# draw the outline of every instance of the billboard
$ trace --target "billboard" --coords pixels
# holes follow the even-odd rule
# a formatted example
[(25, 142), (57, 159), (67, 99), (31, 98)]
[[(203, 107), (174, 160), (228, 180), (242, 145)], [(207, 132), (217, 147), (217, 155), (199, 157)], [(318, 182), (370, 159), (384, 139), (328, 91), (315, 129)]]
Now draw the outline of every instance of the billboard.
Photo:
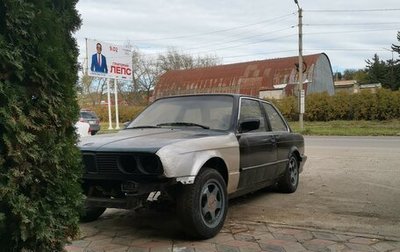
[(87, 53), (88, 71), (88, 76), (107, 78), (119, 79), (132, 80), (132, 58), (130, 49), (122, 46), (99, 41), (91, 39), (87, 39), (86, 46)]

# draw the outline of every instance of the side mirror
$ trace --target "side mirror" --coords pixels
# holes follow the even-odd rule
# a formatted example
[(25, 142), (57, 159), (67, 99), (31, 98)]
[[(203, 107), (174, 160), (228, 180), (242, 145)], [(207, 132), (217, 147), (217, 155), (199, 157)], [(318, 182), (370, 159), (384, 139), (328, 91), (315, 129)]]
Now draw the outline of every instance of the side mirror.
[(243, 133), (259, 129), (260, 125), (260, 120), (258, 119), (248, 119), (241, 122), (240, 121), (240, 125), (239, 132)]

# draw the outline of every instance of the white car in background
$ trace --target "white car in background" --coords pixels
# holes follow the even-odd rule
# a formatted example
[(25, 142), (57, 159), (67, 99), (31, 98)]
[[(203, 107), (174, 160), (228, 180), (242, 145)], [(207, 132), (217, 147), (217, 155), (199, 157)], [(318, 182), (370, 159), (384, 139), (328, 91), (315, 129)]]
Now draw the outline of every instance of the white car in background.
[(90, 128), (90, 124), (86, 122), (83, 122), (79, 121), (75, 123), (76, 134), (77, 133), (79, 137), (79, 138), (86, 137), (86, 136), (90, 136), (91, 134)]

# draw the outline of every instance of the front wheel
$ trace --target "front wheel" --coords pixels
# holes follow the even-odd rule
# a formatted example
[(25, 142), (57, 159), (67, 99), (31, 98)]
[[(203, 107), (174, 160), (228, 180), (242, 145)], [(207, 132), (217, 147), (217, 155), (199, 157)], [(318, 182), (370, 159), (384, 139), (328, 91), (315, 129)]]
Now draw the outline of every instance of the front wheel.
[(299, 163), (295, 155), (292, 154), (289, 158), (289, 162), (288, 162), (284, 176), (278, 181), (278, 188), (283, 192), (288, 193), (292, 193), (296, 191), (298, 186), (299, 180)]
[[(93, 207), (85, 205), (84, 206), (84, 207), (80, 214), (80, 221), (83, 222), (89, 222), (97, 220), (105, 211), (107, 209), (103, 207)], [(91, 186), (85, 189), (86, 193), (84, 194), (88, 197), (102, 197), (103, 195), (104, 194), (100, 191), (98, 189), (97, 191), (95, 186)]]
[(213, 169), (204, 169), (196, 178), (194, 184), (183, 186), (183, 190), (179, 196), (177, 204), (179, 217), (180, 217), (185, 233), (194, 238), (205, 239), (215, 236), (222, 228), (226, 217), (228, 204), (227, 195), (226, 184), (219, 172)]

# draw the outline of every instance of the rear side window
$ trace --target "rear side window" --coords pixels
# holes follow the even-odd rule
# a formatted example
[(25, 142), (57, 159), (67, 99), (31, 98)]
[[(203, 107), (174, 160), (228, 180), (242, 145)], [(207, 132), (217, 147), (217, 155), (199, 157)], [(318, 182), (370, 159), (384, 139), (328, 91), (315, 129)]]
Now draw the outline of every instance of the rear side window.
[(279, 114), (275, 108), (271, 105), (266, 103), (262, 103), (268, 117), (271, 125), (272, 131), (288, 131), (288, 129), (283, 119)]

